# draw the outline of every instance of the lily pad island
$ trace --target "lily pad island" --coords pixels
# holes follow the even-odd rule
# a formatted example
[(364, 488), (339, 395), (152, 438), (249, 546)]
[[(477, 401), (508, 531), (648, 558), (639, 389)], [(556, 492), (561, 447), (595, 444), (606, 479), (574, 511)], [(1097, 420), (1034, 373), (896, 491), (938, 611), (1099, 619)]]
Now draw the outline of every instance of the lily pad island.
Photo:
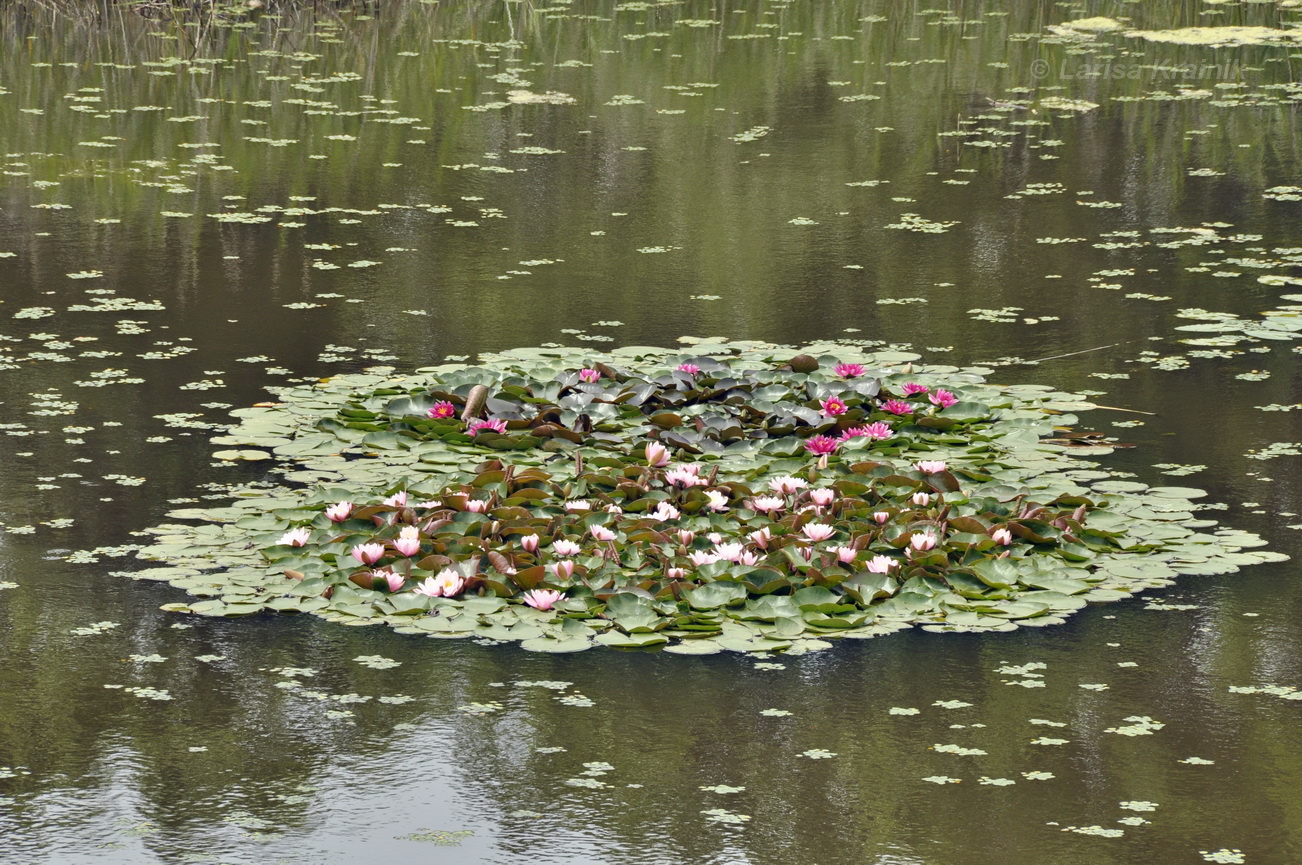
[(276, 403), (237, 411), (238, 422), (216, 439), (223, 460), (278, 458), (286, 487), (238, 489), (230, 506), (173, 513), (192, 522), (160, 526), (138, 556), (166, 564), (133, 576), (166, 581), (201, 598), (164, 609), (211, 616), (307, 612), (344, 625), (386, 624), (407, 635), (519, 643), (524, 650), (563, 653), (599, 646), (703, 655), (724, 651), (801, 653), (831, 647), (830, 639), (867, 639), (915, 626), (940, 634), (1051, 626), (1088, 604), (1119, 600), (1187, 574), (1216, 574), (1281, 557), (1254, 534), (1221, 528), (1202, 512), (1203, 490), (1115, 480), (1079, 455), (1109, 453), (1095, 436), (1074, 434), (1078, 413), (1095, 407), (1083, 397), (1044, 386), (991, 384), (983, 370), (923, 364), (916, 355), (832, 343), (798, 348), (722, 340), (695, 344), (690, 352), (634, 347), (608, 353), (527, 348), (409, 373), (347, 375), (278, 391)]

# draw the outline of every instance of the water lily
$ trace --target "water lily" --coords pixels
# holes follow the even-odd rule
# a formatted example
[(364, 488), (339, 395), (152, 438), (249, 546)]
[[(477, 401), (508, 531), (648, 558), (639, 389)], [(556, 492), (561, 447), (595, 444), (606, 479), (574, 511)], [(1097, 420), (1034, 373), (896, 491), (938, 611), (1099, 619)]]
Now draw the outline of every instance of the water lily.
[(725, 494), (717, 490), (706, 490), (705, 494), (708, 500), (707, 505), (713, 512), (723, 512), (728, 510), (727, 504), (728, 498)]
[(685, 568), (677, 567), (671, 567), (667, 569), (666, 574), (667, 578), (673, 580), (678, 580), (685, 579), (687, 575), (687, 572)]
[(442, 596), (450, 598), (461, 592), (466, 581), (454, 568), (446, 568), (433, 578), (435, 584)]
[(840, 439), (824, 435), (816, 435), (805, 440), (803, 444), (806, 450), (816, 455), (822, 456), (830, 454), (836, 451), (840, 445)]
[(937, 389), (934, 393), (929, 396), (929, 400), (941, 409), (950, 407), (958, 402), (956, 395), (949, 391), (942, 389)]
[(426, 500), (428, 501), (419, 502), (412, 505), (413, 508), (430, 509), (441, 507), (444, 503), (440, 500)]
[(311, 532), (307, 527), (297, 527), (291, 529), (283, 534), (278, 540), (277, 544), (287, 545), (295, 547), (302, 547), (310, 540)]
[(935, 534), (929, 531), (925, 531), (912, 534), (909, 541), (911, 547), (916, 550), (921, 551), (925, 551), (933, 549), (937, 544), (937, 538)]
[(398, 537), (394, 541), (394, 547), (398, 552), (407, 557), (412, 557), (420, 551), (421, 543), (418, 529), (414, 526), (406, 526), (401, 529)]
[(872, 519), (880, 525), (883, 525), (890, 520), (890, 513), (885, 511), (876, 511), (871, 514)]
[(902, 394), (907, 397), (927, 393), (930, 389), (929, 387), (918, 383), (911, 382), (903, 385), (901, 389)]
[(685, 362), (678, 365), (676, 370), (694, 376), (701, 372), (701, 367), (689, 362)]
[(592, 383), (598, 381), (602, 376), (601, 372), (592, 368), (584, 368), (579, 371), (578, 375), (580, 380), (586, 383)]
[(566, 501), (564, 506), (566, 511), (571, 513), (588, 511), (592, 508), (590, 504), (587, 500), (578, 499)]
[(590, 526), (589, 532), (595, 541), (602, 542), (614, 541), (617, 537), (617, 533), (605, 526), (597, 525)]
[(384, 579), (390, 592), (396, 592), (400, 590), (405, 583), (405, 578), (401, 575), (388, 568), (384, 568), (371, 571), (371, 575), (373, 579)]
[(606, 512), (616, 516), (622, 516), (624, 512), (623, 508), (616, 504), (612, 503), (605, 508)]
[(466, 433), (473, 436), (486, 431), (501, 434), (506, 433), (506, 421), (499, 419), (482, 419), (469, 422)]
[(882, 410), (892, 414), (901, 415), (908, 415), (914, 413), (915, 409), (914, 405), (910, 403), (892, 399), (884, 402), (881, 406)]
[(820, 507), (826, 507), (832, 503), (835, 497), (835, 490), (828, 488), (817, 488), (810, 491), (810, 497), (814, 504)]
[(774, 492), (785, 495), (793, 494), (809, 486), (807, 481), (787, 475), (774, 478), (769, 483), (769, 488)]
[(836, 533), (836, 529), (830, 525), (819, 523), (808, 523), (802, 528), (802, 532), (810, 541), (817, 542), (827, 540)]
[(688, 557), (694, 565), (698, 567), (719, 561), (719, 557), (715, 554), (707, 551), (698, 551), (689, 552)]
[(863, 437), (875, 440), (883, 440), (891, 437), (893, 433), (888, 423), (880, 421), (869, 424), (847, 428), (842, 434), (843, 441), (858, 437)]
[(446, 401), (440, 401), (435, 403), (427, 412), (427, 416), (431, 419), (446, 419), (453, 418), (456, 413), (456, 408), (453, 403)]
[(924, 492), (915, 492), (910, 498), (910, 502), (917, 507), (925, 507), (931, 503), (931, 495)]
[(843, 414), (848, 410), (848, 406), (844, 401), (837, 397), (830, 397), (821, 403), (821, 413), (826, 417), (838, 416)]
[(750, 500), (749, 505), (755, 511), (771, 513), (782, 509), (785, 505), (784, 499), (774, 496), (756, 496)]
[(397, 507), (401, 508), (407, 506), (408, 495), (406, 491), (400, 491), (382, 501), (386, 506)]
[(724, 539), (722, 534), (718, 532), (709, 532), (706, 536), (710, 543), (717, 545), (724, 542)]
[(1011, 531), (1007, 528), (1000, 528), (995, 530), (991, 533), (991, 537), (997, 544), (1006, 545), (1011, 545), (1013, 538)]
[(862, 365), (857, 363), (839, 363), (834, 368), (834, 373), (838, 376), (848, 379), (859, 377), (864, 375), (866, 371)]
[(836, 546), (829, 551), (835, 553), (840, 563), (845, 564), (849, 564), (853, 562), (857, 556), (858, 552), (855, 548), (847, 546)]
[(368, 543), (354, 546), (350, 551), (352, 556), (359, 562), (364, 565), (369, 565), (373, 564), (383, 557), (386, 548), (381, 544), (377, 543)]
[(680, 542), (683, 546), (687, 546), (693, 543), (696, 533), (693, 531), (686, 529), (679, 529), (677, 532), (677, 536)]
[(476, 513), (486, 513), (490, 504), (486, 500), (472, 499), (467, 499), (465, 508), (467, 512)]
[(737, 557), (741, 554), (744, 548), (743, 544), (738, 542), (718, 542), (711, 552), (720, 559), (725, 559), (731, 561), (736, 561)]
[(646, 458), (649, 464), (653, 467), (661, 468), (667, 465), (670, 461), (670, 457), (668, 449), (658, 442), (648, 442), (645, 449)]
[(760, 556), (753, 551), (746, 550), (739, 554), (733, 561), (737, 564), (744, 566), (754, 566), (758, 564), (760, 560)]
[(413, 589), (413, 593), (431, 597), (441, 597), (441, 590), (434, 577), (429, 577), (418, 583)]
[(665, 473), (665, 481), (674, 486), (684, 488), (706, 485), (709, 481), (699, 476), (699, 467), (693, 464), (684, 464)]
[(553, 544), (553, 551), (555, 555), (562, 556), (573, 556), (579, 554), (582, 548), (578, 543), (563, 538), (556, 540)]
[(772, 537), (770, 527), (766, 526), (761, 529), (750, 533), (748, 536), (753, 543), (761, 549), (768, 549), (768, 544)]
[(865, 569), (869, 572), (883, 574), (887, 573), (899, 563), (896, 560), (884, 555), (877, 555), (865, 564)]
[(665, 501), (661, 501), (654, 510), (651, 516), (655, 519), (661, 521), (670, 521), (680, 519), (681, 513), (677, 508)]
[(574, 568), (574, 562), (568, 559), (552, 563), (551, 570), (557, 579), (568, 580), (573, 576)]
[(523, 536), (520, 539), (520, 544), (523, 549), (530, 553), (535, 553), (539, 547), (540, 537), (536, 533)]
[(562, 592), (553, 590), (535, 589), (524, 593), (521, 597), (524, 603), (533, 608), (544, 611), (549, 610), (565, 596)]
[(935, 474), (947, 470), (947, 462), (940, 460), (920, 460), (915, 465), (918, 471), (925, 474)]
[(327, 508), (325, 512), (326, 517), (332, 522), (339, 523), (348, 519), (353, 508), (353, 503), (346, 501), (341, 501), (336, 504)]

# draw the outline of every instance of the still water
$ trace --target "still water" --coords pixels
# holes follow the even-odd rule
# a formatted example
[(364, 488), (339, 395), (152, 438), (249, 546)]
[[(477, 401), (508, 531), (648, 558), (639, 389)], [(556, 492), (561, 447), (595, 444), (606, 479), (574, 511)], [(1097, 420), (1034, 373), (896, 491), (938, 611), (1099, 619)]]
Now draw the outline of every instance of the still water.
[[(1099, 459), (1110, 471), (1207, 489), (1225, 524), (1260, 532), (1277, 551), (1302, 556), (1295, 300), (1302, 262), (1296, 79), (1302, 52), (1288, 44), (1182, 45), (1127, 34), (1199, 26), (1287, 27), (1302, 14), (1268, 3), (624, 2), (569, 3), (393, 4), (382, 9), (188, 22), (0, 10), (0, 434), (0, 861), (17, 863), (160, 862), (937, 863), (1294, 863), (1302, 860), (1302, 685), (1302, 597), (1295, 563), (1183, 579), (1172, 589), (1082, 612), (1064, 626), (981, 636), (908, 632), (793, 659), (594, 652), (562, 657), (332, 625), (307, 617), (216, 620), (160, 612), (183, 592), (123, 578), (140, 566), (128, 548), (173, 508), (221, 501), (221, 485), (263, 477), (265, 466), (217, 463), (207, 438), (272, 386), (382, 365), (401, 370), (518, 345), (668, 345), (687, 335), (793, 343), (842, 337), (909, 346), (934, 362), (994, 367), (993, 379), (1099, 393), (1087, 425), (1134, 446)], [(1118, 30), (1055, 28), (1091, 16), (1115, 19)], [(74, 553), (117, 545), (124, 556)]]

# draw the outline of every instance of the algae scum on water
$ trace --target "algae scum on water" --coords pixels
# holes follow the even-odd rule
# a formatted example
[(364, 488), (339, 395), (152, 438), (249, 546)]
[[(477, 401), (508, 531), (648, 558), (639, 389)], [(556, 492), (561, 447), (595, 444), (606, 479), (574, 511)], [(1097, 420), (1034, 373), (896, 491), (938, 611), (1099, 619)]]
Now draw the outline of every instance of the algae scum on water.
[(1254, 534), (1221, 528), (1200, 514), (1203, 490), (1124, 481), (1077, 456), (1110, 452), (1095, 436), (1073, 432), (1077, 412), (1095, 408), (1082, 397), (1041, 386), (1002, 386), (985, 381), (986, 370), (912, 363), (918, 356), (843, 342), (801, 347), (700, 340), (689, 351), (629, 347), (602, 354), (580, 349), (534, 348), (483, 356), (481, 365), (445, 364), (398, 377), (383, 369), (278, 391), (278, 402), (236, 411), (239, 421), (216, 440), (219, 459), (274, 461), (284, 485), (233, 486), (228, 507), (178, 510), (135, 555), (160, 566), (126, 572), (127, 577), (167, 581), (198, 599), (164, 606), (174, 612), (218, 616), (307, 612), (344, 625), (386, 624), (405, 634), (519, 644), (532, 652), (573, 652), (599, 645), (698, 654), (818, 650), (831, 638), (868, 638), (915, 626), (938, 632), (983, 632), (1056, 624), (1088, 603), (1119, 600), (1187, 574), (1224, 574), (1253, 563), (1284, 560)]

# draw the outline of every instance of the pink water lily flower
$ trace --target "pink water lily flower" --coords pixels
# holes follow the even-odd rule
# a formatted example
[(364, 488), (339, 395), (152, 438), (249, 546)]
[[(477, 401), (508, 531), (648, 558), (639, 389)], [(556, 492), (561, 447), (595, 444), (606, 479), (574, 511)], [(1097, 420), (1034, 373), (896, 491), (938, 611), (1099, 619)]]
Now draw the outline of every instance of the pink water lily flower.
[(581, 546), (577, 543), (564, 538), (556, 540), (553, 544), (553, 551), (555, 555), (562, 556), (573, 556), (581, 552)]
[(556, 578), (564, 580), (568, 580), (573, 576), (574, 568), (574, 562), (568, 559), (552, 563), (551, 569)]
[(683, 488), (706, 485), (709, 481), (699, 476), (699, 466), (692, 464), (676, 466), (665, 474), (665, 481), (672, 485)]
[(834, 368), (834, 373), (838, 376), (848, 379), (859, 377), (864, 375), (866, 371), (862, 365), (857, 363), (839, 363)]
[(719, 557), (711, 552), (703, 551), (692, 551), (688, 556), (694, 565), (698, 567), (719, 561)]
[(906, 415), (913, 414), (915, 410), (915, 406), (910, 403), (892, 399), (884, 402), (881, 406), (882, 410), (892, 414), (901, 415)]
[(839, 546), (831, 549), (830, 551), (836, 554), (839, 562), (843, 564), (849, 564), (853, 562), (857, 556), (858, 552), (855, 548), (847, 546)]
[(428, 501), (419, 502), (412, 505), (413, 508), (430, 509), (441, 507), (443, 504), (441, 500), (426, 500)]
[(435, 584), (442, 596), (450, 598), (462, 591), (466, 580), (454, 568), (446, 568), (433, 578)]
[(838, 416), (844, 414), (848, 410), (848, 406), (844, 401), (837, 397), (830, 397), (821, 403), (821, 413), (826, 417)]
[(813, 454), (822, 456), (830, 454), (836, 451), (839, 447), (841, 443), (840, 439), (824, 435), (816, 435), (805, 440), (803, 444), (806, 450)]
[(440, 401), (435, 403), (427, 412), (427, 416), (431, 419), (446, 419), (453, 418), (456, 413), (456, 408), (453, 403), (446, 401)]
[(733, 561), (737, 564), (744, 566), (754, 566), (758, 564), (760, 560), (760, 556), (753, 551), (746, 550), (741, 553)]
[(744, 549), (743, 544), (738, 542), (729, 542), (725, 543), (717, 543), (711, 553), (720, 559), (722, 559), (735, 562), (742, 553)]
[(925, 474), (935, 474), (947, 470), (947, 462), (940, 460), (920, 460), (915, 465), (918, 471)]
[(679, 519), (682, 513), (675, 507), (667, 502), (661, 501), (652, 513), (651, 517), (659, 521), (670, 521)]
[(535, 589), (524, 593), (521, 597), (524, 603), (533, 608), (544, 611), (549, 610), (564, 597), (564, 593), (553, 590)]
[(911, 382), (903, 385), (901, 389), (902, 394), (907, 397), (927, 393), (930, 389), (929, 387), (918, 383)]
[(693, 530), (682, 529), (677, 530), (677, 536), (681, 544), (685, 546), (690, 545), (694, 541), (696, 534)]
[(348, 519), (353, 508), (353, 503), (346, 501), (341, 501), (336, 504), (327, 508), (325, 512), (326, 517), (332, 522), (339, 523)]
[(650, 466), (660, 468), (668, 465), (670, 458), (669, 452), (667, 448), (658, 442), (648, 442), (645, 449), (646, 458)]
[(350, 552), (353, 557), (359, 562), (364, 565), (369, 565), (373, 564), (383, 557), (386, 548), (381, 544), (377, 543), (368, 543), (354, 546)]
[(685, 362), (678, 365), (677, 371), (683, 372), (689, 375), (695, 376), (701, 372), (701, 368), (698, 366), (689, 362)]
[(606, 512), (613, 515), (619, 516), (623, 515), (624, 511), (623, 508), (616, 504), (612, 503), (605, 508)]
[(755, 545), (761, 549), (767, 549), (769, 541), (773, 538), (769, 527), (766, 526), (761, 529), (750, 533), (748, 537)]
[(749, 505), (755, 511), (772, 513), (781, 510), (785, 505), (784, 499), (774, 496), (757, 496), (750, 500)]
[(938, 389), (928, 397), (930, 401), (941, 409), (950, 407), (958, 402), (956, 395), (949, 391), (942, 389)]
[(584, 368), (579, 371), (578, 375), (580, 380), (586, 383), (592, 383), (598, 381), (602, 376), (601, 372), (592, 368)]
[(931, 500), (930, 494), (923, 492), (916, 492), (910, 498), (910, 502), (914, 505), (920, 507), (925, 507), (930, 504)]
[(912, 548), (919, 551), (927, 551), (933, 549), (937, 544), (937, 538), (935, 534), (929, 531), (913, 533), (909, 542)]
[(872, 519), (880, 525), (884, 525), (890, 518), (890, 513), (885, 511), (876, 511), (872, 513)]
[(477, 499), (467, 499), (465, 509), (467, 512), (476, 513), (487, 513), (489, 506), (489, 502)]
[(413, 593), (423, 595), (429, 597), (441, 597), (441, 591), (438, 586), (434, 577), (429, 577), (418, 583), (413, 589)]
[(706, 536), (710, 543), (717, 545), (724, 542), (723, 535), (717, 532), (709, 532)]
[(482, 432), (491, 432), (503, 435), (506, 431), (506, 421), (499, 419), (488, 419), (486, 420), (475, 420), (470, 422), (466, 429), (467, 434), (474, 436)]
[(895, 560), (885, 555), (878, 555), (865, 564), (865, 569), (869, 572), (883, 574), (887, 573), (899, 563)]
[(383, 568), (371, 571), (371, 575), (374, 580), (383, 579), (387, 585), (389, 592), (397, 592), (402, 588), (405, 582), (405, 578), (401, 575), (388, 568)]
[(526, 551), (532, 553), (536, 552), (539, 546), (540, 538), (538, 534), (534, 533), (520, 537), (520, 546)]
[(991, 533), (991, 537), (997, 544), (1006, 545), (1011, 545), (1013, 538), (1011, 531), (1007, 528), (1000, 528), (995, 530)]
[(836, 533), (836, 529), (830, 525), (819, 523), (808, 523), (802, 529), (802, 533), (811, 541), (817, 542), (826, 540), (830, 538)]
[(677, 567), (671, 567), (667, 569), (666, 574), (667, 578), (673, 580), (680, 580), (686, 578), (687, 572), (685, 568)]
[(594, 525), (589, 528), (589, 532), (595, 541), (602, 542), (614, 541), (617, 537), (617, 533), (607, 527), (599, 525)]
[(878, 421), (874, 423), (847, 428), (842, 434), (842, 438), (846, 440), (858, 437), (863, 437), (875, 440), (881, 440), (889, 438), (893, 435), (891, 428), (886, 422)]
[(590, 503), (586, 500), (570, 500), (565, 503), (565, 510), (572, 513), (577, 512), (585, 512), (591, 509)]
[(413, 526), (405, 526), (394, 541), (394, 547), (398, 552), (407, 557), (415, 556), (420, 551), (421, 543), (418, 529)]
[(820, 507), (826, 507), (832, 503), (835, 497), (835, 490), (828, 488), (817, 488), (810, 491), (810, 497), (814, 504)]
[(385, 499), (383, 503), (387, 506), (396, 507), (405, 507), (407, 504), (408, 495), (406, 491), (400, 491)]
[(287, 545), (295, 547), (302, 547), (310, 540), (311, 534), (310, 529), (303, 527), (296, 527), (284, 533), (277, 542), (278, 544)]
[(709, 509), (715, 512), (723, 512), (728, 510), (727, 504), (728, 498), (725, 494), (717, 490), (707, 490), (705, 494), (708, 500), (707, 505)]

